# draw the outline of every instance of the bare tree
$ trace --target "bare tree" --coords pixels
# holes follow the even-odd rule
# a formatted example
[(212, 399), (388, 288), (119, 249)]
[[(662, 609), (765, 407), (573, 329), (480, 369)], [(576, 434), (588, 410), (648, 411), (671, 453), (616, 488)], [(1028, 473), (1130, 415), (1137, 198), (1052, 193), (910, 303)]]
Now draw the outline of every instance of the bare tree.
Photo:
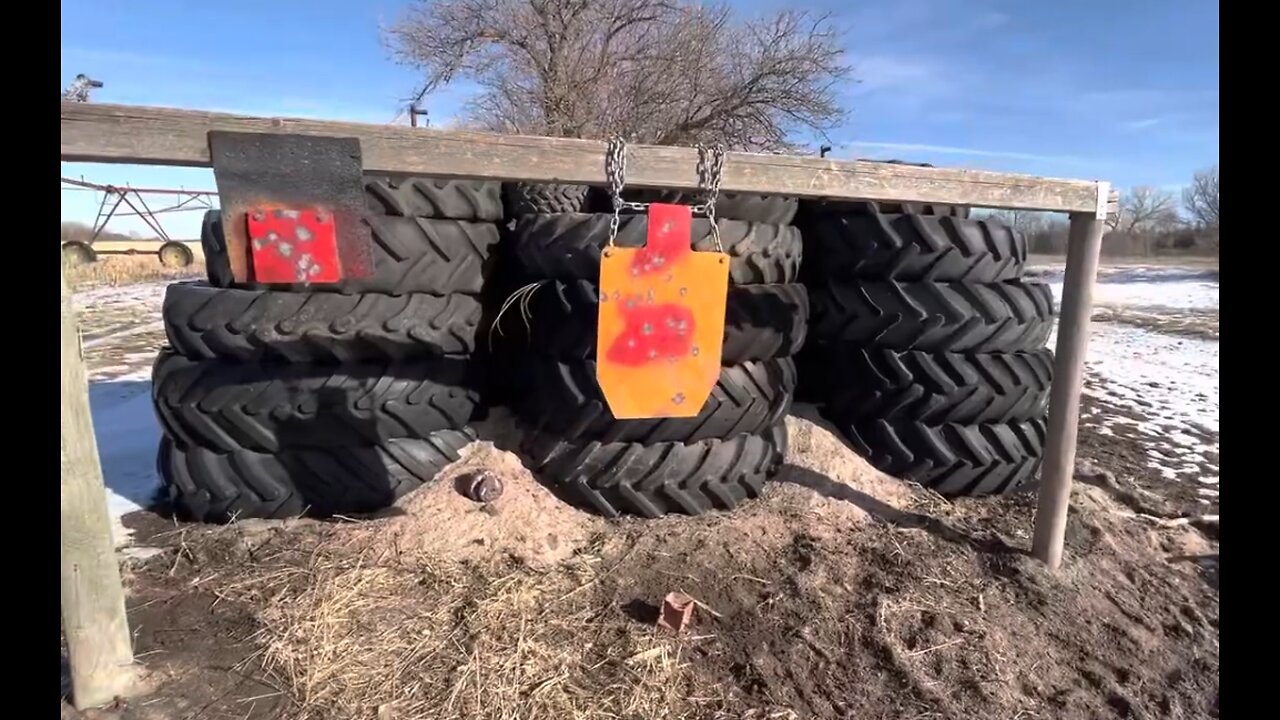
[(1192, 184), (1183, 190), (1183, 205), (1197, 224), (1216, 233), (1219, 227), (1219, 176), (1218, 165), (1216, 164), (1209, 168), (1195, 173)]
[(1065, 252), (1068, 226), (1066, 220), (1061, 215), (1049, 212), (1021, 210), (1000, 210), (989, 213), (990, 215), (1010, 226), (1026, 238), (1030, 252), (1048, 254), (1060, 254)]
[(727, 4), (684, 0), (417, 0), (384, 34), (396, 60), (422, 70), (426, 92), (465, 78), (481, 88), (466, 110), (472, 120), (490, 131), (598, 138), (617, 132), (637, 142), (668, 144), (720, 141), (735, 149), (788, 149), (787, 136), (801, 128), (824, 130), (835, 126), (846, 116), (836, 97), (839, 83), (849, 75), (841, 39), (829, 16), (789, 10), (761, 20), (736, 22)]
[(1171, 193), (1146, 186), (1137, 186), (1121, 196), (1119, 215), (1114, 229), (1129, 234), (1148, 234), (1171, 229), (1178, 221), (1175, 201)]
[(1044, 229), (1052, 219), (1052, 214), (1039, 211), (1007, 209), (990, 212), (990, 216), (996, 218), (1020, 233), (1024, 235), (1029, 235)]

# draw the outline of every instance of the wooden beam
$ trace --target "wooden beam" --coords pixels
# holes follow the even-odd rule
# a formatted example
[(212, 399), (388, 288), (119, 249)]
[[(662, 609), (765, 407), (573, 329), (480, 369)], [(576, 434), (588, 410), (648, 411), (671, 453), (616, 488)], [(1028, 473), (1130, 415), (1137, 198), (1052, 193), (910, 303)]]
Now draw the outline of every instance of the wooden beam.
[[(302, 119), (267, 118), (166, 108), (62, 102), (61, 159), (65, 160), (209, 167), (208, 130), (348, 136), (360, 139), (366, 171), (420, 174), (451, 177), (572, 183), (604, 185), (605, 144), (599, 141), (504, 135)], [(726, 161), (722, 190), (802, 196), (962, 204), (977, 207), (1028, 209), (1067, 212), (1094, 212), (1099, 204), (1099, 184), (1092, 181), (1052, 179), (985, 171), (931, 168), (860, 161), (841, 161), (809, 156), (730, 153)], [(688, 189), (698, 187), (695, 149), (636, 145), (628, 149), (628, 185)]]
[(1078, 213), (1071, 216), (1067, 256), (1057, 334), (1054, 374), (1051, 392), (1045, 451), (1041, 469), (1041, 480), (1031, 553), (1053, 569), (1061, 564), (1077, 443), (1079, 406), (1082, 389), (1084, 364), (1088, 344), (1093, 290), (1099, 263), (1104, 220), (1099, 213)]
[(98, 452), (91, 419), (86, 376), (77, 324), (64, 270), (62, 275), (61, 308), (61, 601), (62, 625), (67, 641), (74, 707), (81, 709), (106, 704), (118, 696), (128, 696), (138, 689), (119, 567), (117, 563)]

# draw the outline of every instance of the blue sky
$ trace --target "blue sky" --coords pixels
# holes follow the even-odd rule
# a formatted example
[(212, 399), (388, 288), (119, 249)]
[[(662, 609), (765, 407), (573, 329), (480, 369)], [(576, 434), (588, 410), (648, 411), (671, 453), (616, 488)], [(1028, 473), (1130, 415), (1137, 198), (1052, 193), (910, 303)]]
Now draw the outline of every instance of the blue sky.
[[(1194, 170), (1218, 162), (1219, 111), (1218, 2), (1209, 0), (1074, 0), (1067, 2), (1012, 0), (811, 0), (809, 8), (831, 11), (846, 33), (855, 80), (843, 93), (853, 113), (845, 126), (829, 133), (837, 157), (898, 158), (941, 165), (1109, 180), (1118, 186), (1152, 185), (1174, 189), (1188, 182)], [(394, 63), (380, 41), (379, 28), (394, 19), (404, 1), (280, 0), (198, 3), (185, 0), (62, 1), (61, 76), (63, 88), (81, 71), (104, 82), (94, 101), (385, 123), (395, 119), (418, 79), (413, 71)], [(210, 170), (62, 163), (63, 174), (97, 182), (169, 187), (214, 188)], [(457, 114), (469, 88), (459, 87), (427, 99), (433, 125)], [(90, 220), (98, 208), (93, 193), (62, 191), (63, 219)], [(165, 228), (178, 237), (197, 237), (199, 213), (164, 215)], [(731, 0), (741, 14), (763, 13), (785, 5), (771, 0)], [(140, 227), (127, 217), (109, 227), (123, 232)]]

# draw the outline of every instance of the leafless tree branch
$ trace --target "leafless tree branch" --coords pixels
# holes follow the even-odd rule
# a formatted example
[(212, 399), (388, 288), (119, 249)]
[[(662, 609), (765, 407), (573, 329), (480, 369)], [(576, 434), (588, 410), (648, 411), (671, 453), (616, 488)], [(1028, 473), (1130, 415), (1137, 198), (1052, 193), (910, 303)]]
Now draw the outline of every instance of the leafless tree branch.
[(1172, 194), (1147, 186), (1138, 186), (1121, 196), (1120, 211), (1116, 229), (1122, 232), (1134, 234), (1155, 232), (1167, 229), (1177, 224), (1178, 219), (1175, 201)]
[(1219, 176), (1218, 165), (1214, 164), (1211, 168), (1195, 172), (1192, 184), (1183, 190), (1183, 204), (1189, 214), (1197, 224), (1216, 233), (1219, 226)]
[(385, 38), (396, 60), (423, 71), (425, 89), (434, 90), (465, 78), (481, 88), (467, 109), (470, 121), (493, 131), (601, 138), (615, 132), (638, 142), (669, 144), (720, 141), (733, 149), (787, 150), (787, 138), (798, 129), (826, 130), (838, 125), (847, 114), (839, 101), (839, 84), (849, 76), (842, 39), (830, 16), (789, 9), (764, 19), (736, 22), (727, 3), (695, 0), (418, 0), (387, 30)]

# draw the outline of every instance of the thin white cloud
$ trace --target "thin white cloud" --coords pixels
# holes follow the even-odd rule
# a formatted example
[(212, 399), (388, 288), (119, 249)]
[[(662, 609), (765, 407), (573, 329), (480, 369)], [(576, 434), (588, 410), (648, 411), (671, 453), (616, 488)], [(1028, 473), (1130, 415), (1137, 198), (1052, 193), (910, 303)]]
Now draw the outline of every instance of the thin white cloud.
[(1164, 119), (1160, 117), (1150, 117), (1126, 122), (1122, 124), (1123, 128), (1130, 131), (1137, 131), (1151, 128), (1163, 122)]
[(890, 55), (872, 55), (854, 61), (854, 72), (860, 84), (854, 93), (866, 93), (883, 89), (909, 87), (919, 88), (931, 86), (943, 76), (940, 68), (925, 59)]
[(918, 152), (929, 152), (941, 154), (1012, 159), (1045, 162), (1055, 162), (1079, 164), (1089, 162), (1085, 159), (1073, 156), (1046, 155), (1029, 153), (929, 144), (868, 141), (857, 141), (842, 144), (842, 147), (856, 148), (860, 147), (899, 151)]

